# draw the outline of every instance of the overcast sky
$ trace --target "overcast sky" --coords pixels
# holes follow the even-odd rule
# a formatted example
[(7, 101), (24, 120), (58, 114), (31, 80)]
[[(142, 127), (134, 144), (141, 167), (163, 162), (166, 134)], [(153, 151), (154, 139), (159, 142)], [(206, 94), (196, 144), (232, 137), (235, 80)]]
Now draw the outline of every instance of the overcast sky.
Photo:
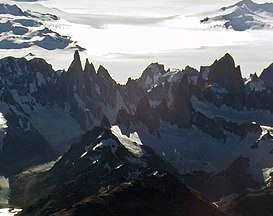
[[(91, 9), (95, 12), (117, 11), (122, 12), (123, 8), (129, 7), (133, 8), (154, 11), (173, 11), (183, 13), (183, 10), (190, 10), (193, 8), (205, 9), (206, 8), (215, 8), (232, 4), (239, 1), (233, 0), (212, 0), (208, 1), (204, 0), (148, 0), (115, 0), (117, 1), (109, 0), (99, 0), (101, 1), (93, 0), (48, 0), (46, 1), (41, 1), (42, 4), (49, 6), (67, 9), (79, 8), (84, 9)], [(255, 2), (259, 3), (268, 2), (263, 0), (255, 0)], [(125, 13), (131, 11), (123, 11)]]

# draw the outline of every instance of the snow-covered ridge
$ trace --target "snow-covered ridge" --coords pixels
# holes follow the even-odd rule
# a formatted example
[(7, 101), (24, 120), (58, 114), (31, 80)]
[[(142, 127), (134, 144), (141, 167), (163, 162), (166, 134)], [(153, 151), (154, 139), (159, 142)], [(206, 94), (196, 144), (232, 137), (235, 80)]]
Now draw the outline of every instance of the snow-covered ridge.
[(70, 48), (80, 48), (77, 43), (71, 40), (70, 37), (62, 35), (50, 29), (50, 26), (54, 23), (59, 22), (59, 18), (56, 16), (51, 14), (47, 14), (26, 10), (28, 11), (23, 11), (16, 5), (11, 5), (0, 3), (0, 49), (17, 49), (28, 48), (33, 46), (37, 46), (47, 50), (61, 49)]
[(237, 31), (243, 31), (249, 29), (268, 29), (273, 27), (272, 16), (273, 18), (273, 3), (269, 3), (261, 4), (255, 3), (250, 0), (243, 0), (231, 6), (221, 8), (219, 11), (210, 14), (205, 18), (201, 20), (201, 23), (208, 25), (211, 28), (222, 28), (233, 29)]
[(127, 135), (122, 134), (121, 130), (120, 130), (119, 126), (115, 125), (111, 127), (111, 129), (112, 133), (118, 138), (121, 144), (123, 144), (126, 149), (133, 154), (138, 157), (140, 157), (143, 155), (143, 151), (141, 147), (139, 146), (143, 145), (137, 133), (135, 132), (130, 134), (130, 137), (125, 136)]

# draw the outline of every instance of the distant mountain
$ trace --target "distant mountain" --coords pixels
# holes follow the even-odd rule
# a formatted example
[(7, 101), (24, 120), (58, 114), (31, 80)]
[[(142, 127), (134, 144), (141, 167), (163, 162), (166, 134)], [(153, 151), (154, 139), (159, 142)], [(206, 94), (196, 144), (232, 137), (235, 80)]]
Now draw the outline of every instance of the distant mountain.
[(273, 27), (272, 19), (273, 15), (273, 3), (267, 3), (261, 4), (255, 3), (250, 0), (243, 0), (231, 6), (221, 8), (221, 10), (216, 12), (201, 20), (201, 23), (206, 24), (212, 27), (223, 27), (228, 29), (231, 28), (237, 31), (243, 31), (249, 29), (264, 29)]
[(12, 5), (0, 3), (0, 13), (1, 17), (0, 26), (0, 32), (1, 36), (0, 41), (0, 49), (17, 49), (28, 48), (32, 46), (37, 46), (49, 50), (61, 49), (72, 48), (82, 49), (76, 42), (72, 41), (70, 37), (62, 35), (50, 29), (47, 23), (51, 22), (54, 23), (60, 19), (56, 16), (51, 14), (45, 13), (40, 13), (28, 10), (24, 11), (16, 5)]

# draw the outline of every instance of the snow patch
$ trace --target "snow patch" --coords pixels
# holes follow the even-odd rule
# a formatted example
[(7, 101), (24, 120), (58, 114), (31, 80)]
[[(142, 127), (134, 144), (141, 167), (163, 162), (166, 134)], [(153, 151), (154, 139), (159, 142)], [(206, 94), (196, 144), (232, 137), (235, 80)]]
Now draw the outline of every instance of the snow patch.
[(9, 179), (4, 177), (5, 176), (0, 176), (0, 190), (1, 188), (0, 193), (0, 205), (3, 204), (7, 205), (9, 202), (10, 189), (9, 186)]
[(266, 183), (270, 181), (272, 177), (272, 175), (271, 175), (273, 172), (273, 167), (269, 167), (271, 168), (266, 168), (262, 169), (264, 180)]
[(79, 157), (82, 158), (89, 152), (86, 151)]
[(191, 101), (194, 109), (199, 112), (204, 114), (208, 117), (210, 118), (221, 117), (229, 121), (240, 123), (249, 122), (255, 122), (258, 124), (262, 125), (273, 126), (273, 115), (270, 111), (260, 110), (239, 110), (241, 111), (236, 110), (231, 107), (224, 105), (217, 107), (213, 104), (206, 101), (199, 100), (196, 96), (192, 96)]
[(143, 156), (144, 153), (141, 147), (139, 146), (143, 145), (137, 133), (135, 132), (131, 134), (130, 133), (130, 137), (126, 136), (127, 135), (122, 134), (121, 129), (116, 125), (115, 125), (111, 127), (111, 129), (112, 133), (116, 136), (122, 145), (131, 153), (137, 157), (139, 157)]
[(2, 113), (0, 111), (0, 130), (4, 129), (8, 127), (7, 125), (7, 121), (4, 117)]
[(109, 146), (110, 147), (112, 152), (115, 153), (117, 149), (116, 142), (115, 140), (111, 139), (106, 139), (108, 140), (103, 140), (99, 143), (95, 145), (92, 149), (93, 151), (100, 152), (102, 148), (107, 147), (105, 146)]
[(251, 91), (261, 91), (265, 90), (264, 82), (261, 80), (259, 80), (255, 82), (250, 82), (248, 83), (248, 87), (249, 87)]

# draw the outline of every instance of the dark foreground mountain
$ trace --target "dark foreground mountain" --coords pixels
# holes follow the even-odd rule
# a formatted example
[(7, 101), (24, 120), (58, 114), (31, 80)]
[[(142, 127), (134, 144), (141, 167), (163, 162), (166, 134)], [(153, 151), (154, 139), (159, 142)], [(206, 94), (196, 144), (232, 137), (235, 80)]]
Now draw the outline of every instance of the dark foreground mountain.
[(91, 196), (74, 205), (69, 209), (56, 213), (55, 215), (85, 216), (90, 215), (99, 216), (122, 215), (159, 215), (182, 216), (180, 215), (189, 216), (224, 216), (225, 214), (221, 213), (216, 207), (204, 200), (193, 191), (186, 187), (180, 182), (172, 176), (168, 174), (155, 173), (155, 174), (144, 177), (130, 182), (126, 182), (101, 192), (95, 196)]
[(268, 189), (255, 192), (250, 192), (238, 195), (239, 194), (233, 194), (227, 197), (225, 197), (218, 202), (219, 207), (225, 212), (229, 215), (234, 216), (254, 216), (258, 215), (269, 216), (273, 214), (273, 208), (272, 204), (273, 200), (273, 194), (272, 187)]
[(129, 137), (122, 134), (118, 126), (112, 126), (104, 119), (102, 127), (97, 127), (83, 135), (80, 141), (72, 146), (70, 150), (48, 171), (34, 174), (29, 172), (22, 173), (11, 180), (12, 191), (16, 191), (12, 194), (14, 204), (23, 206), (25, 210), (19, 215), (82, 215), (150, 215), (224, 215), (215, 207), (182, 184), (176, 177), (166, 173), (166, 171), (177, 176), (180, 176), (173, 167), (166, 163), (149, 148), (143, 145), (139, 139), (137, 133), (131, 134)]

